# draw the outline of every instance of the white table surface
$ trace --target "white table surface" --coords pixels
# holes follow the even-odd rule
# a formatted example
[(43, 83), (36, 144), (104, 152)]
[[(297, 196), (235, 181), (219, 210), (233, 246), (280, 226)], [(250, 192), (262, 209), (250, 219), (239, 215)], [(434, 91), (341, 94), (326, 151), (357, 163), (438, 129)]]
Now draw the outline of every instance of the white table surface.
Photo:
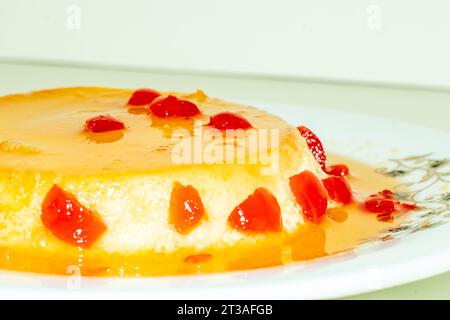
[[(8, 63), (0, 63), (0, 94), (5, 94), (54, 87), (87, 85), (125, 87), (153, 87), (162, 90), (193, 91), (201, 87), (208, 95), (233, 101), (260, 100), (267, 102), (277, 102), (296, 103), (325, 109), (330, 108), (388, 117), (435, 128), (435, 129), (450, 132), (450, 91), (441, 90), (437, 91), (414, 88), (398, 88), (359, 86), (347, 84), (291, 81), (267, 79), (237, 78), (208, 75), (168, 74), (139, 71), (133, 71), (37, 65), (24, 65)], [(425, 280), (376, 292), (350, 297), (354, 299), (450, 299), (450, 271), (448, 273)]]

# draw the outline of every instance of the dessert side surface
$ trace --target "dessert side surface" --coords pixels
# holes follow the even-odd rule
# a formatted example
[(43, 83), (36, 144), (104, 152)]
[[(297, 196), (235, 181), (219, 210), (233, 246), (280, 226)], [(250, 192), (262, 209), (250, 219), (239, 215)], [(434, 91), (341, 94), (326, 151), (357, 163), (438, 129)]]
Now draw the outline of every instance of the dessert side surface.
[[(151, 89), (134, 90), (85, 87), (48, 90), (0, 97), (0, 267), (33, 272), (65, 273), (68, 265), (79, 266), (83, 275), (163, 275), (211, 272), (256, 268), (315, 258), (350, 248), (360, 239), (371, 236), (393, 222), (393, 214), (415, 210), (415, 204), (400, 203), (387, 188), (395, 183), (391, 179), (375, 177), (371, 169), (345, 159), (346, 165), (328, 166), (322, 144), (317, 136), (305, 127), (293, 127), (278, 117), (256, 108), (225, 102), (208, 96), (200, 90), (194, 93), (159, 92)], [(353, 188), (369, 197), (363, 201), (356, 202)]]

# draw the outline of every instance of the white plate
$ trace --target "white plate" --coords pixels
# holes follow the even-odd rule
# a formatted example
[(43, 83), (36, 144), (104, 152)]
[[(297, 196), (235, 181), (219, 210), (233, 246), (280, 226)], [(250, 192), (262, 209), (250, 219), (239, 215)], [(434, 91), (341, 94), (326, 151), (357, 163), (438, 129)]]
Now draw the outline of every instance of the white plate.
[[(295, 125), (304, 124), (318, 132), (330, 152), (354, 158), (380, 168), (387, 167), (389, 172), (395, 168), (395, 163), (388, 159), (402, 159), (410, 156), (427, 155), (419, 159), (402, 163), (408, 167), (396, 168), (405, 171), (401, 177), (405, 182), (414, 181), (413, 189), (428, 187), (415, 196), (428, 209), (412, 215), (403, 228), (388, 231), (351, 252), (312, 261), (253, 271), (224, 273), (215, 275), (125, 279), (115, 278), (83, 278), (79, 283), (77, 277), (49, 276), (4, 271), (0, 272), (0, 298), (89, 298), (210, 299), (293, 299), (334, 298), (381, 289), (429, 277), (450, 270), (450, 192), (448, 183), (433, 180), (445, 179), (450, 180), (450, 163), (446, 162), (450, 157), (449, 143), (450, 136), (430, 129), (373, 117), (288, 105), (269, 105), (254, 102), (253, 104), (278, 114)], [(425, 174), (429, 174), (423, 183), (416, 184)], [(418, 169), (410, 175), (411, 167)], [(431, 162), (435, 160), (442, 160), (445, 162)]]

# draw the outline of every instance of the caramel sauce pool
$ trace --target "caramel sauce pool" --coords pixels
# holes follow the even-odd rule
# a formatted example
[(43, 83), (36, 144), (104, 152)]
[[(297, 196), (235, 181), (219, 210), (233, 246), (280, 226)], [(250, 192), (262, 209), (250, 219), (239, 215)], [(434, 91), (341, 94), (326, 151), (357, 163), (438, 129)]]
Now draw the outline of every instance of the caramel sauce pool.
[[(327, 216), (320, 225), (307, 224), (296, 233), (268, 236), (260, 242), (244, 241), (232, 247), (218, 247), (197, 251), (190, 249), (181, 249), (173, 253), (142, 252), (128, 256), (117, 254), (111, 254), (96, 250), (85, 250), (77, 249), (54, 252), (38, 249), (0, 248), (0, 268), (27, 272), (61, 274), (72, 274), (78, 270), (85, 276), (158, 276), (210, 273), (253, 269), (274, 266), (318, 258), (353, 249), (364, 239), (376, 236), (380, 231), (397, 225), (405, 215), (395, 216), (394, 223), (378, 222), (376, 215), (364, 211), (356, 203), (341, 208), (329, 210)], [(396, 186), (396, 180), (379, 175), (369, 166), (341, 157), (331, 156), (329, 163), (346, 163), (350, 168), (351, 176), (349, 180), (357, 199), (362, 199), (370, 194)]]

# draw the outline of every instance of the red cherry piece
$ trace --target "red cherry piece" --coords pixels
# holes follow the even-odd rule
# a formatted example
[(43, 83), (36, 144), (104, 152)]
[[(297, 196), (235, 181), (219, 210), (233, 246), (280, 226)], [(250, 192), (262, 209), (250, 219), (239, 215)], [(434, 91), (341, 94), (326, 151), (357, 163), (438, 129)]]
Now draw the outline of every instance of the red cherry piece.
[(290, 178), (290, 187), (295, 197), (297, 202), (302, 208), (304, 217), (308, 220), (318, 225), (325, 216), (327, 209), (327, 192), (322, 183), (311, 171), (305, 171)]
[(75, 196), (56, 185), (54, 185), (43, 200), (41, 207), (42, 211), (41, 218), (44, 224), (55, 236), (69, 244), (84, 248), (88, 248), (106, 231), (106, 227), (96, 213), (90, 210), (79, 203)]
[(343, 164), (339, 164), (337, 165), (333, 165), (326, 167), (324, 171), (328, 174), (330, 175), (337, 176), (347, 176), (350, 174), (348, 166), (347, 166)]
[(390, 190), (384, 190), (370, 196), (364, 203), (365, 208), (370, 212), (374, 213), (378, 213), (383, 215), (387, 215), (391, 214), (395, 212), (406, 212), (410, 211), (417, 210), (418, 206), (415, 204), (404, 203), (397, 201), (395, 201), (397, 196), (395, 193)]
[(370, 195), (369, 198), (379, 198), (393, 200), (395, 197), (396, 196), (395, 193), (389, 190), (384, 190), (374, 194)]
[(135, 106), (147, 105), (151, 103), (155, 99), (161, 95), (158, 91), (151, 89), (146, 88), (142, 88), (135, 91), (130, 98), (128, 102), (128, 105)]
[(344, 204), (348, 204), (352, 202), (352, 193), (351, 188), (349, 184), (345, 178), (338, 176), (333, 176), (323, 180), (323, 183), (331, 199), (339, 203)]
[(200, 111), (197, 106), (197, 105), (187, 100), (178, 98), (178, 97), (171, 95), (167, 96), (161, 96), (155, 99), (149, 106), (150, 111), (157, 117), (189, 117), (194, 116), (200, 113)]
[(390, 190), (389, 190), (386, 189), (382, 191), (378, 193), (378, 195), (386, 199), (394, 199), (395, 193)]
[(411, 211), (417, 210), (418, 208), (419, 207), (415, 204), (399, 203), (397, 203), (397, 210), (400, 211), (406, 212)]
[(169, 223), (173, 225), (178, 232), (182, 234), (187, 234), (193, 230), (200, 222), (204, 214), (204, 207), (198, 191), (190, 185), (184, 186), (177, 182), (175, 183), (171, 194), (169, 214)]
[(251, 195), (233, 210), (229, 216), (228, 219), (229, 224), (234, 228), (242, 232), (279, 232), (282, 230), (281, 209), (276, 199), (269, 190), (262, 188), (257, 188), (252, 195)]
[(208, 125), (220, 130), (224, 130), (231, 129), (229, 130), (245, 129), (243, 130), (253, 128), (251, 124), (242, 116), (238, 114), (229, 112), (222, 112), (211, 117)]
[(397, 195), (390, 190), (384, 190), (370, 196), (364, 203), (365, 208), (370, 212), (374, 213), (378, 213), (382, 215), (389, 215), (396, 212), (406, 212), (416, 210), (419, 208), (416, 204), (409, 204), (396, 201), (395, 202)]
[(110, 116), (106, 115), (101, 115), (90, 119), (86, 121), (85, 125), (85, 129), (87, 132), (94, 133), (99, 133), (118, 130), (122, 130), (126, 128), (125, 127), (124, 123)]
[(364, 205), (367, 210), (372, 213), (389, 214), (394, 213), (396, 210), (396, 206), (395, 202), (389, 199), (386, 199), (382, 197), (372, 197), (370, 198), (364, 202)]
[(304, 137), (307, 143), (308, 147), (312, 153), (314, 157), (321, 167), (324, 171), (326, 167), (326, 162), (327, 158), (324, 149), (323, 145), (320, 140), (311, 130), (304, 126), (299, 126), (297, 128), (302, 136)]

